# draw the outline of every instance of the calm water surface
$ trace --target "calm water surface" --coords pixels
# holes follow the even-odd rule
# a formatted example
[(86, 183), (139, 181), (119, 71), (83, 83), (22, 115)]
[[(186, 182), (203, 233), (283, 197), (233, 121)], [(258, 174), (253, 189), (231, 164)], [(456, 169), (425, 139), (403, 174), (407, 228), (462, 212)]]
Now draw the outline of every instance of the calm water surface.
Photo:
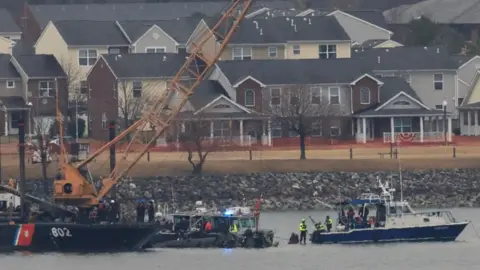
[[(264, 270), (270, 269), (281, 270), (342, 270), (346, 269), (359, 270), (381, 269), (386, 267), (390, 270), (404, 269), (439, 270), (447, 270), (480, 269), (480, 241), (474, 229), (470, 224), (455, 243), (438, 243), (392, 244), (357, 246), (328, 245), (324, 246), (313, 246), (287, 245), (284, 239), (288, 237), (292, 231), (296, 231), (301, 218), (306, 218), (310, 215), (315, 218), (323, 220), (327, 212), (289, 212), (285, 213), (262, 213), (261, 227), (275, 228), (280, 242), (280, 247), (263, 250), (222, 250), (218, 249), (204, 250), (199, 249), (181, 250), (158, 250), (150, 252), (103, 255), (77, 255), (45, 254), (31, 255), (19, 253), (7, 255), (0, 255), (0, 270), (34, 270), (38, 269), (59, 270), (83, 270), (87, 269), (118, 270), (151, 270), (158, 269), (181, 270), (193, 269)], [(466, 220), (472, 220), (476, 228), (480, 229), (480, 209), (454, 209), (453, 213), (457, 219)]]

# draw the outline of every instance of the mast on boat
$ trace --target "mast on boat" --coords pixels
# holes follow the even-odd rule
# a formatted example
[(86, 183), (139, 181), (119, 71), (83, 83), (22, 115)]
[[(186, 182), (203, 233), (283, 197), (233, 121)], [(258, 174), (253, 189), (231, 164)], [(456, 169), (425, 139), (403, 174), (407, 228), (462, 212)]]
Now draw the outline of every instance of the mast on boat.
[(404, 206), (403, 197), (403, 180), (401, 162), (399, 152), (399, 148), (397, 143), (397, 161), (399, 173), (400, 189), (400, 197), (401, 211), (401, 215), (403, 218), (403, 213), (404, 209), (403, 204)]

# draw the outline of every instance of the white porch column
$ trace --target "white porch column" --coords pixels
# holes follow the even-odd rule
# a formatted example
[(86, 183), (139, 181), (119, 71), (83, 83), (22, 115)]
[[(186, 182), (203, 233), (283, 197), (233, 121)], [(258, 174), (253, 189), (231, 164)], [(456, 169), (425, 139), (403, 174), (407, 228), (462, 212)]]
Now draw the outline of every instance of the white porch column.
[(420, 142), (423, 143), (424, 141), (424, 118), (422, 115), (420, 118)]
[(394, 124), (394, 117), (391, 117), (390, 121), (391, 123), (390, 122), (391, 126), (391, 143), (395, 143), (395, 139)]
[(181, 125), (181, 132), (184, 133), (185, 133), (185, 122), (182, 122)]
[(271, 146), (272, 146), (272, 133), (271, 124), (271, 120), (268, 120), (268, 145)]
[(361, 123), (360, 118), (357, 118), (356, 121), (357, 123), (355, 138), (358, 144), (359, 135), (361, 134)]
[(4, 130), (5, 136), (8, 136), (9, 129), (8, 126), (9, 128), (8, 122), (9, 124), (8, 117), (8, 113), (5, 109), (4, 114), (5, 112), (4, 118), (5, 122), (4, 120)]
[(470, 111), (471, 110), (467, 111), (467, 135), (472, 135), (471, 130), (471, 113)]
[(210, 122), (210, 138), (213, 139), (214, 135), (214, 122), (212, 119)]
[(240, 120), (240, 145), (243, 146), (243, 141), (244, 143), (243, 138), (243, 120)]
[(460, 111), (459, 114), (459, 121), (460, 133), (462, 136), (464, 132), (463, 128), (464, 124), (464, 111)]
[(362, 128), (363, 130), (362, 131), (363, 133), (362, 136), (363, 134), (362, 141), (365, 145), (367, 141), (366, 126), (366, 118), (364, 118), (366, 117), (362, 118)]
[(448, 130), (447, 137), (447, 141), (450, 142), (452, 141), (452, 118), (450, 117), (446, 118), (448, 119), (448, 123), (447, 126)]
[(478, 110), (475, 110), (474, 115), (474, 135), (477, 136), (478, 134), (477, 135), (478, 119)]
[(440, 120), (441, 118), (437, 116), (438, 117), (435, 117), (436, 132), (440, 132), (440, 124), (439, 126)]

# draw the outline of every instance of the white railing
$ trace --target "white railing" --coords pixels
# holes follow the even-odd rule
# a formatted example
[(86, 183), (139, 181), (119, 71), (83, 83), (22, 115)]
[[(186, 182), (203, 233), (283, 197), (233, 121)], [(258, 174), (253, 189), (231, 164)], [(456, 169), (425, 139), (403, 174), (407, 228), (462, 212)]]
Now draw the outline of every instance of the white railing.
[[(403, 133), (394, 133), (394, 139), (393, 143), (404, 142), (418, 142), (416, 143), (425, 142), (441, 142), (445, 141), (445, 136), (444, 132), (424, 132), (423, 135), (423, 140), (422, 142), (422, 137), (420, 132), (407, 132)], [(383, 142), (386, 143), (392, 143), (392, 137), (390, 132), (384, 132), (383, 135)]]
[[(217, 142), (221, 145), (229, 145), (246, 146), (250, 146), (257, 143), (257, 139), (253, 137), (248, 135), (244, 135), (242, 139), (241, 136), (215, 136), (210, 138), (213, 140)], [(164, 137), (160, 137), (156, 142), (157, 147), (158, 146), (165, 146), (167, 145), (167, 141)], [(176, 142), (172, 142), (172, 144), (177, 146), (178, 147), (180, 146), (178, 142), (174, 141)], [(209, 138), (205, 138), (205, 141), (207, 141)]]

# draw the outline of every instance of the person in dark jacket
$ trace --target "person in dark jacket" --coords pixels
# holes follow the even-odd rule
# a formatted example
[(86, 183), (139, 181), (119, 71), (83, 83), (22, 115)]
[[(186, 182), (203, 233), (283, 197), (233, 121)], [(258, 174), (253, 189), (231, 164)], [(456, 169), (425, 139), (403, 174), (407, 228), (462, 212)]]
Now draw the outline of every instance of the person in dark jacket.
[(148, 202), (147, 210), (148, 216), (148, 222), (151, 223), (155, 222), (155, 209), (153, 200), (152, 200)]

